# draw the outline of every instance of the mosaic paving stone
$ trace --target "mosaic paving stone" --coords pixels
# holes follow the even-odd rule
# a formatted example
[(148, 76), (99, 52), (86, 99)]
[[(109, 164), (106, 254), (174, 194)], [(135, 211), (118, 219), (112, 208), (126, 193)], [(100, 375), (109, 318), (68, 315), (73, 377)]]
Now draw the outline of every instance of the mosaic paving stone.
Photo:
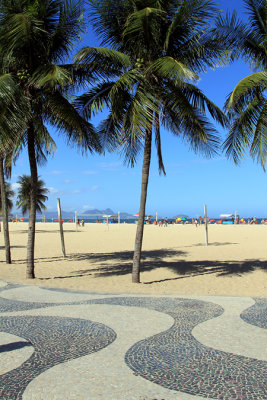
[(267, 299), (263, 298), (254, 298), (255, 302), (255, 304), (242, 312), (240, 316), (244, 321), (252, 325), (254, 325), (261, 328), (267, 329)]
[(218, 316), (224, 311), (221, 307), (211, 303), (193, 300), (144, 298), (114, 298), (95, 301), (96, 303), (115, 304), (126, 306), (145, 307), (167, 313), (174, 318), (174, 325), (166, 331), (136, 343), (126, 354), (125, 361), (130, 368), (137, 374), (148, 380), (170, 389), (221, 400), (267, 400), (267, 363), (251, 358), (239, 356), (210, 348), (199, 343), (191, 334), (192, 329), (201, 322)]
[(12, 300), (6, 299), (2, 297), (0, 297), (0, 313), (9, 312), (19, 311), (23, 311), (40, 308), (50, 307), (54, 306), (61, 305), (61, 303), (43, 303), (27, 302)]
[(0, 375), (8, 372), (18, 367), (30, 357), (34, 351), (34, 349), (28, 341), (26, 341), (20, 337), (13, 335), (11, 335), (5, 332), (0, 332)]
[[(240, 318), (240, 314), (245, 310), (255, 304), (255, 302), (252, 298), (246, 297), (209, 297), (209, 301), (219, 305), (224, 309), (224, 313), (218, 317), (204, 322), (194, 327), (192, 333), (196, 340), (197, 340), (204, 345), (220, 351), (229, 352), (234, 354), (259, 360), (267, 361), (267, 335), (267, 331), (258, 327), (248, 324)], [(207, 298), (198, 298), (197, 300), (207, 301)]]
[[(45, 309), (33, 311), (36, 316), (38, 312), (43, 315), (77, 317), (103, 323), (113, 329), (117, 334), (117, 338), (111, 345), (100, 351), (66, 363), (57, 365), (35, 378), (27, 387), (23, 395), (23, 400), (118, 400), (143, 400), (145, 396), (147, 400), (157, 399), (172, 400), (206, 400), (202, 397), (188, 395), (166, 389), (143, 378), (134, 374), (124, 361), (125, 354), (132, 345), (145, 338), (169, 329), (173, 324), (173, 318), (166, 314), (145, 308), (113, 306), (102, 304), (92, 304), (90, 305), (82, 305), (54, 307), (50, 309)], [(57, 385), (64, 375), (64, 385)], [(49, 394), (47, 389), (49, 386)]]
[(48, 369), (58, 364), (98, 351), (112, 343), (116, 337), (115, 332), (110, 328), (102, 324), (80, 319), (70, 318), (32, 316), (0, 317), (0, 321), (1, 331), (20, 336), (32, 344), (35, 350), (31, 357), (19, 367), (5, 374), (1, 375), (0, 382), (0, 400), (21, 400), (23, 392), (29, 383), (37, 376)]

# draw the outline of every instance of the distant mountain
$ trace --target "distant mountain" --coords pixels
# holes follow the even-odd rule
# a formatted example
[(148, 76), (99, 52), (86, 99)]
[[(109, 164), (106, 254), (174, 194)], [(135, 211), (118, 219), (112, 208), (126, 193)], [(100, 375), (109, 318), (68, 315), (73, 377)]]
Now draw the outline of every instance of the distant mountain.
[(113, 215), (115, 214), (113, 210), (109, 208), (108, 208), (104, 210), (94, 209), (90, 209), (82, 212), (81, 214), (85, 214), (83, 215), (89, 214), (91, 216), (109, 215)]
[[(87, 210), (83, 212), (80, 214), (78, 215), (84, 215), (86, 219), (87, 218), (92, 218), (92, 219), (98, 216), (99, 217), (103, 216), (104, 215), (117, 215), (117, 212), (114, 212), (112, 209), (108, 208), (103, 210), (95, 209)], [(123, 219), (132, 219), (133, 217), (133, 215), (126, 212), (120, 212), (120, 218)]]
[[(102, 210), (97, 209), (93, 209), (80, 212), (77, 212), (78, 218), (82, 218), (83, 217), (86, 219), (96, 219), (96, 217), (102, 218), (103, 215), (117, 215), (117, 212), (114, 212), (112, 209), (109, 208)], [(42, 219), (44, 215), (47, 220), (58, 219), (58, 215), (57, 211), (46, 211), (42, 213), (37, 213), (37, 220), (38, 220)], [(76, 212), (72, 211), (66, 211), (62, 210), (62, 218), (67, 220), (68, 219), (73, 219)], [(120, 212), (120, 218), (123, 219), (134, 219), (133, 215), (126, 212)], [(19, 218), (23, 218), (22, 213), (18, 211), (13, 213), (13, 215), (18, 217)], [(28, 218), (28, 213), (23, 217)]]

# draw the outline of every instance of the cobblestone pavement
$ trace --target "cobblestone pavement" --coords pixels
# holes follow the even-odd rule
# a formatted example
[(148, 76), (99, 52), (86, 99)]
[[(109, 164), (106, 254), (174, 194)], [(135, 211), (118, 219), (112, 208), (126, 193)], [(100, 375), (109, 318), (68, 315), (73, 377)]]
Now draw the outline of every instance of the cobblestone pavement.
[(153, 296), (147, 295), (91, 293), (26, 286), (0, 281), (0, 400), (141, 400), (267, 400), (267, 298), (209, 296)]

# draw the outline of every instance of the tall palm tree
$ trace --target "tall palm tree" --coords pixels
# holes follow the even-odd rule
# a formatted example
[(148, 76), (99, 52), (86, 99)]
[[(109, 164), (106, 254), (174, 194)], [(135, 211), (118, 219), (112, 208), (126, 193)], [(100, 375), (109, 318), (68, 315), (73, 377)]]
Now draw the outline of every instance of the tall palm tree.
[(140, 283), (140, 264), (148, 183), (151, 155), (152, 137), (154, 136), (158, 156), (159, 172), (165, 173), (161, 149), (161, 127), (167, 128), (175, 135), (184, 139), (195, 152), (201, 151), (210, 157), (216, 150), (218, 139), (215, 128), (211, 124), (206, 116), (207, 109), (213, 118), (223, 126), (227, 123), (226, 117), (216, 105), (210, 101), (194, 83), (198, 78), (198, 74), (205, 71), (209, 67), (214, 67), (226, 61), (227, 56), (221, 43), (215, 40), (209, 35), (208, 26), (218, 11), (211, 0), (108, 0), (102, 1), (90, 0), (91, 22), (102, 39), (102, 47), (88, 47), (81, 50), (76, 56), (77, 62), (87, 66), (91, 73), (99, 79), (98, 83), (87, 93), (80, 97), (77, 102), (83, 116), (89, 118), (95, 113), (107, 107), (111, 112), (99, 127), (102, 137), (109, 136), (110, 132), (115, 132), (120, 139), (125, 158), (131, 165), (135, 164), (138, 153), (142, 148), (144, 152), (143, 163), (140, 206), (133, 261), (132, 282)]
[(3, 228), (5, 247), (5, 255), (7, 264), (11, 264), (11, 254), (10, 241), (9, 232), (8, 219), (9, 213), (13, 206), (13, 203), (11, 199), (14, 195), (14, 190), (13, 192), (9, 183), (5, 182), (5, 175), (9, 175), (9, 168), (5, 168), (5, 164), (4, 160), (0, 155), (0, 190), (1, 194), (0, 201), (0, 210), (2, 215), (3, 223)]
[[(18, 181), (19, 187), (17, 198), (16, 206), (21, 209), (23, 216), (31, 209), (31, 187), (32, 183), (31, 176), (25, 175), (20, 176)], [(43, 186), (45, 185), (44, 181), (38, 178), (37, 184), (36, 197), (36, 211), (41, 212), (46, 209), (45, 202), (48, 198), (46, 195), (49, 191), (48, 189)]]
[(27, 119), (26, 128), (21, 136), (20, 144), (27, 147), (31, 174), (31, 184), (30, 189), (31, 203), (29, 215), (29, 223), (27, 253), (27, 265), (26, 278), (34, 278), (34, 252), (38, 173), (37, 167), (38, 161), (44, 161), (46, 156), (53, 150), (54, 144), (47, 127), (47, 123), (65, 134), (68, 142), (85, 151), (100, 151), (101, 147), (96, 133), (92, 125), (84, 120), (75, 109), (69, 100), (68, 94), (71, 95), (74, 87), (80, 84), (82, 77), (81, 72), (68, 62), (70, 53), (84, 30), (82, 1), (68, 0), (2, 0), (0, 4), (0, 25), (3, 29), (0, 38), (0, 44), (6, 61), (6, 67), (16, 81), (22, 95), (26, 98), (30, 115)]
[(216, 28), (216, 35), (227, 44), (228, 48), (232, 48), (232, 58), (242, 57), (244, 61), (249, 63), (254, 72), (240, 81), (228, 97), (225, 106), (231, 120), (231, 128), (224, 144), (227, 156), (233, 159), (235, 163), (238, 163), (248, 148), (252, 158), (260, 162), (264, 169), (267, 155), (267, 104), (266, 100), (267, 78), (267, 5), (266, 0), (243, 0), (249, 16), (248, 23), (244, 23), (238, 20), (236, 13), (219, 18)]
[(18, 137), (17, 133), (22, 131), (25, 126), (25, 117), (27, 113), (23, 96), (21, 96), (12, 75), (6, 71), (5, 65), (6, 61), (1, 50), (1, 45), (0, 48), (0, 176), (1, 196), (0, 200), (3, 219), (3, 228), (5, 245), (6, 263), (11, 264), (11, 257), (9, 233), (8, 220), (9, 207), (8, 200), (8, 193), (5, 191), (9, 188), (5, 182), (5, 177), (10, 177), (11, 171), (11, 166), (10, 162), (12, 153), (14, 149)]

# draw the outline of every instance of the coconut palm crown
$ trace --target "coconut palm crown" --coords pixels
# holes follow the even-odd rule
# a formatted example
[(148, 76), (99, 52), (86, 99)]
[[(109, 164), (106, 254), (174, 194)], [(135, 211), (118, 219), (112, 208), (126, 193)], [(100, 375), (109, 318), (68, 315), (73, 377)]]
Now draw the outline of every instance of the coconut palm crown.
[(267, 78), (267, 5), (266, 0), (244, 0), (244, 4), (249, 17), (247, 24), (237, 19), (236, 13), (226, 15), (226, 17), (219, 17), (216, 29), (216, 35), (227, 44), (228, 47), (232, 49), (232, 58), (242, 57), (245, 62), (249, 63), (254, 72), (248, 76), (243, 78), (236, 86), (232, 92), (228, 97), (225, 104), (225, 108), (231, 120), (231, 128), (228, 136), (224, 144), (224, 148), (228, 157), (233, 159), (238, 164), (248, 149), (250, 156), (257, 161), (265, 168), (267, 153), (267, 105), (266, 100)]
[[(30, 197), (31, 189), (31, 176), (25, 175), (20, 176), (18, 182), (19, 186), (17, 198), (16, 206), (21, 209), (22, 214), (24, 215), (30, 210), (31, 206), (31, 195)], [(44, 181), (38, 178), (37, 185), (37, 195), (36, 210), (41, 213), (43, 209), (46, 210), (45, 201), (49, 198), (45, 195), (50, 192), (45, 186)]]
[(90, 0), (91, 21), (97, 33), (102, 39), (102, 47), (85, 47), (76, 55), (76, 59), (82, 66), (86, 66), (98, 80), (97, 84), (93, 85), (90, 91), (79, 98), (77, 104), (83, 116), (88, 118), (107, 107), (109, 114), (99, 127), (102, 136), (109, 136), (114, 131), (121, 142), (121, 150), (127, 162), (134, 166), (141, 149), (144, 151), (142, 180), (142, 189), (134, 256), (133, 281), (139, 282), (140, 263), (148, 179), (151, 155), (152, 136), (154, 138), (158, 156), (159, 171), (166, 174), (161, 149), (161, 128), (163, 127), (185, 140), (194, 151), (210, 156), (215, 153), (218, 145), (218, 137), (215, 129), (206, 116), (206, 112), (224, 127), (227, 123), (227, 119), (221, 110), (201, 92), (195, 83), (199, 78), (198, 74), (206, 71), (210, 67), (215, 67), (226, 62), (228, 55), (221, 42), (213, 39), (209, 33), (209, 24), (218, 11), (212, 0)]

